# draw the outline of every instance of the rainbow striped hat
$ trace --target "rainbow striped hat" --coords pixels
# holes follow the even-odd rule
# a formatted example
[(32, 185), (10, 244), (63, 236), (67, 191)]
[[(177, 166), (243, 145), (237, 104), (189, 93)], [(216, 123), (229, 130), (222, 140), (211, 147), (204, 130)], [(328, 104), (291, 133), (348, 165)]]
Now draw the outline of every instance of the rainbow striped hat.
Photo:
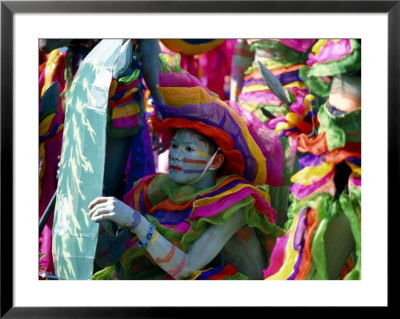
[(164, 145), (168, 148), (175, 129), (180, 128), (189, 128), (213, 139), (218, 145), (225, 156), (224, 175), (236, 174), (245, 178), (256, 185), (263, 185), (268, 184), (274, 186), (283, 185), (283, 170), (284, 160), (283, 149), (277, 135), (251, 113), (243, 109), (239, 104), (222, 100), (209, 90), (196, 78), (186, 72), (167, 72), (159, 74), (158, 90), (164, 100), (164, 104), (153, 103), (163, 119), (151, 115), (148, 119), (149, 124), (160, 136)]

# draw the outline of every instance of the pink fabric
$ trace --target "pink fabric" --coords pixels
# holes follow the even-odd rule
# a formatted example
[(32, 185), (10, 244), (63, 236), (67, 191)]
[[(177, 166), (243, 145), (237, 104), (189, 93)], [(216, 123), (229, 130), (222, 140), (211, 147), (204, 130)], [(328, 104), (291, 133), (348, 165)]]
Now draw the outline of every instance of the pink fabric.
[[(41, 185), (42, 185), (41, 197), (39, 203), (39, 220), (40, 220), (57, 188), (57, 184), (58, 182), (56, 177), (58, 168), (58, 157), (61, 153), (62, 133), (59, 134), (45, 143), (45, 170)], [(55, 275), (52, 253), (52, 232), (54, 213), (52, 213), (39, 238), (39, 253), (43, 253), (46, 255), (39, 260), (39, 265), (43, 267), (45, 271), (39, 271)], [(64, 74), (66, 51), (63, 51), (53, 77), (52, 83), (58, 80), (60, 95), (65, 86)], [(40, 98), (42, 88), (44, 84), (46, 67), (39, 75), (39, 108), (41, 107)], [(58, 107), (58, 112), (53, 123), (56, 119), (60, 123), (64, 122), (64, 117), (60, 97)]]
[(137, 115), (133, 115), (128, 117), (123, 117), (115, 119), (112, 120), (112, 124), (114, 128), (130, 129), (138, 125), (139, 123), (139, 119)]
[(292, 192), (296, 199), (302, 199), (309, 195), (330, 181), (334, 178), (335, 169), (332, 169), (327, 175), (311, 184), (306, 186), (300, 183), (295, 183), (290, 187), (290, 191)]
[(307, 94), (308, 94), (308, 90), (300, 90), (296, 88), (293, 88), (289, 91), (296, 96), (296, 102), (292, 103), (290, 106), (290, 111), (294, 113), (295, 113), (301, 117), (303, 117), (305, 114), (306, 108), (304, 104), (304, 99)]
[(273, 118), (267, 121), (266, 125), (269, 129), (274, 130), (275, 130), (278, 123), (281, 122), (286, 122), (286, 123), (288, 122), (285, 117), (280, 117), (278, 118)]
[[(248, 188), (244, 188), (239, 191), (227, 196), (220, 200), (209, 205), (197, 207), (195, 211), (189, 218), (189, 220), (193, 220), (201, 218), (208, 218), (212, 217), (216, 215), (224, 210), (229, 208), (243, 199), (251, 195), (257, 200), (260, 199), (259, 195), (254, 191)], [(268, 203), (264, 202), (265, 203), (258, 203), (260, 208), (264, 208), (263, 212), (271, 223), (274, 223), (277, 217), (277, 215), (274, 209), (270, 207)]]
[(244, 119), (251, 135), (261, 150), (266, 159), (267, 169), (267, 184), (275, 187), (282, 186), (284, 181), (283, 168), (284, 170), (284, 153), (282, 145), (279, 138), (274, 131), (268, 128), (257, 116), (241, 107), (238, 103), (226, 101), (230, 107)]
[(247, 103), (250, 102), (260, 104), (265, 104), (277, 106), (280, 106), (282, 103), (278, 97), (270, 91), (264, 90), (260, 91), (257, 91), (242, 93), (239, 94), (239, 101), (243, 103)]
[(160, 87), (193, 87), (197, 86), (204, 87), (203, 83), (199, 80), (190, 74), (188, 73), (165, 73), (161, 74), (160, 72), (159, 77), (159, 83)]
[(360, 177), (350, 176), (350, 184), (351, 182), (354, 186), (358, 187), (361, 187), (361, 179)]
[[(41, 218), (49, 203), (57, 187), (57, 180), (56, 176), (58, 168), (58, 157), (61, 153), (62, 135), (61, 133), (55, 138), (47, 143), (46, 144), (46, 162), (45, 173), (42, 182), (42, 188), (43, 186), (41, 197), (39, 204), (39, 219)], [(40, 259), (39, 264), (44, 268), (46, 273), (55, 274), (52, 255), (52, 230), (54, 213), (52, 213), (39, 238), (39, 253), (45, 253), (44, 258)]]
[(326, 46), (322, 47), (318, 55), (316, 57), (313, 53), (309, 53), (308, 58), (307, 65), (310, 67), (317, 63), (323, 63), (329, 61), (335, 61), (339, 60), (345, 56), (352, 52), (353, 49), (351, 45), (350, 39), (340, 39), (337, 43), (332, 40), (328, 40)]
[(173, 227), (172, 228), (179, 233), (184, 234), (189, 230), (190, 226), (190, 224), (189, 223), (184, 221), (185, 222), (182, 222)]
[(280, 39), (279, 41), (285, 45), (297, 51), (303, 52), (307, 51), (310, 47), (315, 41), (315, 39)]
[(285, 251), (286, 247), (289, 237), (289, 232), (282, 237), (278, 238), (277, 237), (276, 243), (272, 252), (270, 260), (270, 264), (268, 268), (262, 272), (264, 272), (264, 279), (269, 277), (273, 275), (278, 272), (283, 264), (285, 255)]

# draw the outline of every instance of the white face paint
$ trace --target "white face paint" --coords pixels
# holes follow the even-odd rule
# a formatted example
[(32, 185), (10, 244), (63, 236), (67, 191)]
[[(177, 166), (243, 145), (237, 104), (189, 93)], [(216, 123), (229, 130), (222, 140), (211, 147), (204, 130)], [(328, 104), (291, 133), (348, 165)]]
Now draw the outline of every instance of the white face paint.
[[(189, 184), (193, 182), (198, 178), (199, 178), (211, 157), (210, 154), (210, 147), (208, 143), (200, 139), (199, 133), (186, 129), (178, 129), (171, 143), (171, 148), (169, 152), (169, 175), (171, 179), (180, 184)], [(205, 173), (201, 180), (209, 178)]]

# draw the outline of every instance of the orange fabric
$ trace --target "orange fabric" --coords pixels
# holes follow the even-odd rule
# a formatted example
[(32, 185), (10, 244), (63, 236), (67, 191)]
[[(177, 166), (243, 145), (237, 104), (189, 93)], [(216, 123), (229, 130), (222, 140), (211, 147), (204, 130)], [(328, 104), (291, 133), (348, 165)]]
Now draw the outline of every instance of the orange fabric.
[(347, 145), (343, 148), (341, 148), (335, 149), (329, 152), (325, 155), (325, 160), (328, 162), (333, 162), (334, 164), (338, 164), (344, 160), (350, 157), (359, 158), (361, 158), (361, 152), (356, 150), (353, 151), (351, 150), (357, 148), (355, 147), (346, 147), (349, 145)]
[(307, 153), (309, 152), (315, 155), (320, 155), (328, 151), (328, 147), (326, 139), (326, 132), (322, 132), (317, 135), (310, 138), (305, 134), (300, 134), (298, 138), (297, 150), (302, 153)]
[(304, 246), (303, 250), (302, 259), (298, 272), (294, 280), (304, 280), (308, 273), (311, 263), (311, 245), (314, 231), (318, 224), (318, 220), (316, 212), (314, 209), (310, 209), (308, 213), (307, 220), (307, 228), (305, 236)]
[(242, 228), (235, 233), (235, 237), (236, 236), (246, 241), (248, 241), (251, 237), (251, 233), (252, 235), (251, 229), (248, 227), (244, 227), (246, 228)]

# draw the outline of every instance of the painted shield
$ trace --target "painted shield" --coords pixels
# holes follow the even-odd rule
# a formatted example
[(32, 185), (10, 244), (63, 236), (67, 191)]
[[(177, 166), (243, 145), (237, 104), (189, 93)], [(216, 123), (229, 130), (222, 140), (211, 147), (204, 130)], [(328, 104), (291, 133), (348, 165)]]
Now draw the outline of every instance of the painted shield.
[(113, 74), (118, 66), (116, 62), (122, 46), (123, 41), (118, 39), (102, 40), (87, 56), (80, 66), (73, 81), (70, 93), (68, 97), (63, 136), (63, 140), (52, 237), (52, 250), (56, 275), (60, 279), (74, 279), (83, 280), (90, 279), (92, 275), (98, 234), (98, 224), (91, 221), (87, 214), (89, 203), (95, 198), (102, 195), (104, 170), (108, 96)]

